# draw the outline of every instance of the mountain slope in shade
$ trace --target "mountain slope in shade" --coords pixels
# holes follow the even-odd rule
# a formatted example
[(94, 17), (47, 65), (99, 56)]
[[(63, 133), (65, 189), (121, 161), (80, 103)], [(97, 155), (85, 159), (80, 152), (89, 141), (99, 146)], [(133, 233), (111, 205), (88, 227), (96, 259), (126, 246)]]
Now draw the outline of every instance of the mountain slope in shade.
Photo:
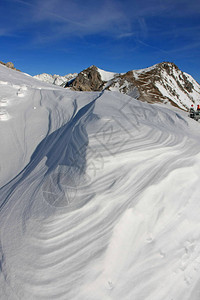
[(122, 74), (113, 73), (104, 71), (107, 76), (103, 75), (102, 71), (96, 67), (92, 66), (78, 74), (75, 80), (66, 85), (74, 90), (85, 91), (99, 91), (104, 90), (117, 91), (135, 97), (137, 94), (138, 99), (151, 103), (159, 102), (164, 103), (170, 103), (182, 109), (188, 109), (193, 104), (200, 104), (200, 85), (189, 75), (179, 70), (177, 66), (172, 63), (164, 62), (145, 69), (130, 71), (126, 73)]
[(200, 203), (199, 199), (200, 191), (200, 138), (199, 123), (189, 118), (187, 113), (174, 107), (168, 108), (161, 103), (151, 104), (139, 101), (122, 93), (106, 91), (92, 92), (78, 92), (41, 82), (33, 78), (0, 65), (0, 110), (4, 112), (4, 118), (0, 118), (0, 164), (1, 170), (0, 209), (0, 300), (7, 300), (136, 300), (199, 300), (200, 268)]

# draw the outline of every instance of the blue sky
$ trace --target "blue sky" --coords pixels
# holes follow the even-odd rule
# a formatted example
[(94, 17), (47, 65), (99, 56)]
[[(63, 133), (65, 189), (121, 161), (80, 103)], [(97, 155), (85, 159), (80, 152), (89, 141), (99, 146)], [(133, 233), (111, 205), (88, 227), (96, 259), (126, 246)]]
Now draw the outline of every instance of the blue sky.
[(5, 62), (10, 61), (14, 62), (15, 66), (23, 71), (33, 75), (45, 72), (47, 73), (64, 75), (70, 72), (78, 72), (91, 65), (95, 65), (108, 71), (123, 72), (134, 69), (144, 68), (163, 61), (175, 62), (181, 70), (191, 74), (200, 83), (200, 0), (194, 0), (105, 0), (75, 0), (71, 1), (65, 0), (0, 0), (0, 60)]

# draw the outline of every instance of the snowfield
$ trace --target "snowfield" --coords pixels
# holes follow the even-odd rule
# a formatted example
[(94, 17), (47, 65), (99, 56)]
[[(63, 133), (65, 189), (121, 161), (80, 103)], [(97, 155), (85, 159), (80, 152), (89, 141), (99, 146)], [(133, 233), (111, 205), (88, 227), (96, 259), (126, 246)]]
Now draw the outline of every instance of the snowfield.
[(200, 124), (188, 118), (188, 113), (169, 106), (143, 103), (130, 97), (117, 92), (75, 92), (41, 82), (22, 73), (0, 66), (0, 174), (0, 296), (1, 300), (122, 300), (200, 300), (200, 203), (199, 199), (200, 191)]

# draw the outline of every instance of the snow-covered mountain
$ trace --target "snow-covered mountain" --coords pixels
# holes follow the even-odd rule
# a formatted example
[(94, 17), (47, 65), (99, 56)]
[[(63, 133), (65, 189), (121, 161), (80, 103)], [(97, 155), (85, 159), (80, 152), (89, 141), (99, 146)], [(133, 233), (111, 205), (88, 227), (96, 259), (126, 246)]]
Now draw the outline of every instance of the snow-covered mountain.
[(54, 74), (54, 75), (49, 74), (45, 73), (44, 73), (42, 74), (41, 74), (33, 76), (33, 78), (35, 78), (41, 81), (53, 84), (60, 86), (62, 86), (66, 85), (66, 83), (74, 79), (78, 74), (76, 73), (70, 73), (66, 75), (62, 76)]
[(145, 69), (128, 71), (127, 73), (117, 73), (105, 71), (95, 66), (94, 65), (82, 71), (78, 74), (76, 73), (63, 76), (46, 74), (46, 73), (34, 76), (36, 78), (42, 81), (61, 86), (70, 88), (76, 91), (104, 91), (102, 90), (117, 91), (149, 103), (169, 103), (184, 110), (189, 109), (192, 104), (196, 106), (200, 100), (200, 85), (193, 79), (191, 75), (181, 71), (174, 63), (164, 62)]
[[(0, 65), (0, 185), (0, 300), (64, 300), (68, 299), (79, 300), (166, 300), (199, 300), (200, 262), (200, 203), (199, 199), (200, 189), (200, 136), (199, 123), (189, 118), (188, 113), (175, 107), (157, 103), (151, 104), (137, 100), (125, 94), (106, 90), (95, 92), (77, 92), (54, 85), (41, 82), (31, 77)], [(102, 72), (106, 78), (107, 84), (113, 76)]]
[(74, 90), (87, 91), (99, 91), (104, 90), (117, 91), (135, 97), (137, 96), (141, 101), (152, 103), (158, 102), (169, 103), (183, 109), (188, 109), (193, 104), (198, 104), (200, 100), (200, 85), (189, 75), (179, 70), (175, 64), (167, 62), (164, 62), (145, 69), (129, 71), (129, 72), (121, 74), (108, 72), (102, 70), (94, 66), (92, 66), (85, 70), (79, 73), (75, 80), (65, 85), (70, 87)]

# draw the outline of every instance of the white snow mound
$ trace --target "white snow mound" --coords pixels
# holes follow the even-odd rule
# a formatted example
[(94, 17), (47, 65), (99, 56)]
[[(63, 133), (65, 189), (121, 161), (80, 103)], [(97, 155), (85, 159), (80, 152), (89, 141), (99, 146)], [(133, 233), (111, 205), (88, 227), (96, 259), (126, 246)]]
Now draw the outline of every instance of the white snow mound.
[[(159, 300), (163, 299), (190, 300), (199, 300), (200, 262), (200, 225), (199, 221), (200, 205), (199, 197), (200, 141), (199, 124), (188, 118), (187, 114), (177, 109), (172, 110), (163, 105), (152, 105), (144, 103), (122, 94), (113, 92), (74, 92), (39, 82), (27, 76), (0, 66), (0, 92), (1, 102), (9, 105), (3, 107), (11, 117), (6, 121), (0, 121), (0, 136), (1, 140), (0, 155), (1, 178), (0, 207), (0, 300), (47, 300), (85, 299), (90, 300)], [(17, 90), (22, 92), (25, 97), (18, 97)]]

